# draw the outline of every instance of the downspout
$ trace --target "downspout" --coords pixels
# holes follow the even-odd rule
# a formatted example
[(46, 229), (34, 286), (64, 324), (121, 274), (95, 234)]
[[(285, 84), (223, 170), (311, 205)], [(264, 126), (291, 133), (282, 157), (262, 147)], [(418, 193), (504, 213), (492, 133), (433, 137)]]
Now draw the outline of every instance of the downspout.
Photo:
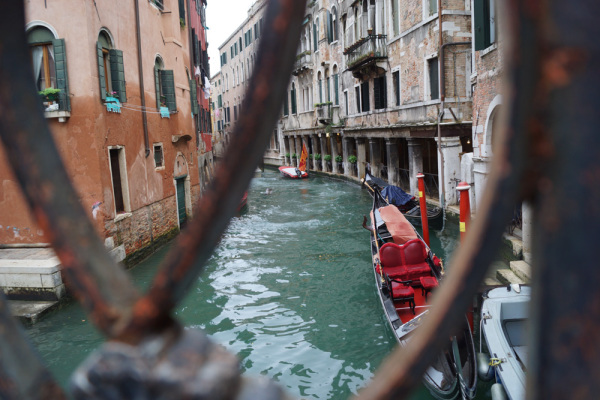
[(144, 133), (145, 153), (145, 157), (148, 157), (150, 154), (149, 142), (148, 129), (146, 109), (145, 96), (145, 92), (143, 74), (142, 52), (141, 43), (140, 23), (139, 6), (139, 0), (135, 0), (136, 33), (137, 48), (138, 58), (138, 70), (140, 85), (140, 94), (142, 110), (143, 127)]
[(438, 56), (438, 61), (440, 76), (440, 92), (441, 108), (438, 114), (437, 129), (437, 145), (440, 158), (440, 178), (439, 182), (441, 183), (440, 197), (439, 202), (444, 214), (443, 220), (445, 224), (445, 192), (444, 169), (444, 156), (441, 147), (441, 121), (444, 114), (445, 89), (444, 68), (443, 47), (444, 49), (442, 30), (442, 1), (438, 0), (438, 41), (440, 48)]

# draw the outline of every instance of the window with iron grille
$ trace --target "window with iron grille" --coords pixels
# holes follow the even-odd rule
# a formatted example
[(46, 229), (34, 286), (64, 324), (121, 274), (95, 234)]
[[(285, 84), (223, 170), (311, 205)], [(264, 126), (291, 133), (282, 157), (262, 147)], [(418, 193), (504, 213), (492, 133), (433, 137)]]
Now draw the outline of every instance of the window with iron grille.
[(154, 147), (154, 156), (155, 168), (159, 168), (164, 167), (163, 147), (162, 143), (156, 143), (158, 144), (154, 144), (153, 149)]
[(165, 1), (161, 0), (150, 0), (151, 2), (152, 3), (157, 6), (160, 10), (164, 10), (164, 6), (163, 2)]

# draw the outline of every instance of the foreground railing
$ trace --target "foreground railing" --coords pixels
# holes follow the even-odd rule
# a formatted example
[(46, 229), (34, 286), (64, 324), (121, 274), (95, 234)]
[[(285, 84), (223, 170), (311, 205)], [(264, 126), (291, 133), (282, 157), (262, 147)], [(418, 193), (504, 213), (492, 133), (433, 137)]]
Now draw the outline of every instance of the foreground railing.
[[(359, 399), (407, 398), (462, 318), (499, 247), (501, 236), (517, 202), (526, 200), (534, 206), (533, 290), (529, 336), (528, 399), (593, 399), (600, 391), (600, 349), (595, 338), (600, 334), (600, 273), (591, 252), (600, 236), (600, 137), (597, 132), (600, 80), (600, 26), (592, 16), (600, 15), (600, 3), (590, 0), (552, 2), (509, 2), (507, 30), (514, 37), (505, 70), (510, 80), (505, 97), (508, 122), (495, 142), (493, 166), (478, 215), (451, 263), (447, 278), (435, 295), (431, 311), (408, 348), (399, 348), (383, 363), (371, 384), (360, 392)], [(67, 283), (97, 326), (110, 341), (76, 373), (75, 398), (212, 398), (275, 399), (283, 397), (281, 390), (269, 383), (241, 379), (235, 358), (211, 344), (201, 332), (184, 330), (170, 313), (200, 273), (248, 185), (270, 139), (292, 68), (305, 1), (271, 0), (265, 18), (267, 34), (262, 37), (255, 75), (248, 87), (247, 100), (224, 158), (195, 213), (196, 217), (176, 241), (148, 293), (137, 293), (128, 275), (108, 256), (79, 202), (46, 125), (32, 79), (24, 32), (23, 1), (6, 2), (0, 15), (0, 134), (10, 163), (40, 227), (44, 229), (62, 263)], [(0, 398), (60, 399), (65, 397), (11, 316), (4, 299), (0, 303)]]

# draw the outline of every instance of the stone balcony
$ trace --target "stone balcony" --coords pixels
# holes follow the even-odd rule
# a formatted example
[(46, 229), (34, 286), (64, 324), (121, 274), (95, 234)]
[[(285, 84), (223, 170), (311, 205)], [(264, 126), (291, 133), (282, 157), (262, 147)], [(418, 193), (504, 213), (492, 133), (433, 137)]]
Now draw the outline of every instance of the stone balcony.
[(293, 75), (297, 76), (309, 70), (313, 69), (312, 53), (311, 55), (310, 49), (306, 51), (301, 53), (296, 56), (296, 60), (293, 67), (292, 71)]
[(351, 45), (344, 50), (344, 54), (346, 57), (346, 64), (348, 68), (352, 72), (355, 77), (360, 78), (377, 68), (377, 76), (385, 71), (384, 64), (379, 62), (388, 59), (387, 50), (387, 35), (378, 35), (370, 34)]

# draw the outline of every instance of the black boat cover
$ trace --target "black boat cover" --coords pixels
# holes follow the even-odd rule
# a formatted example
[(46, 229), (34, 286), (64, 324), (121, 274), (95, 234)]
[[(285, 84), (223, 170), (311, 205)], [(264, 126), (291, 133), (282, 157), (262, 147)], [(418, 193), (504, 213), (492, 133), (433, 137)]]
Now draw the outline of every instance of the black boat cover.
[(381, 192), (383, 198), (387, 200), (391, 204), (398, 206), (403, 206), (415, 198), (398, 187), (390, 185), (383, 188)]

